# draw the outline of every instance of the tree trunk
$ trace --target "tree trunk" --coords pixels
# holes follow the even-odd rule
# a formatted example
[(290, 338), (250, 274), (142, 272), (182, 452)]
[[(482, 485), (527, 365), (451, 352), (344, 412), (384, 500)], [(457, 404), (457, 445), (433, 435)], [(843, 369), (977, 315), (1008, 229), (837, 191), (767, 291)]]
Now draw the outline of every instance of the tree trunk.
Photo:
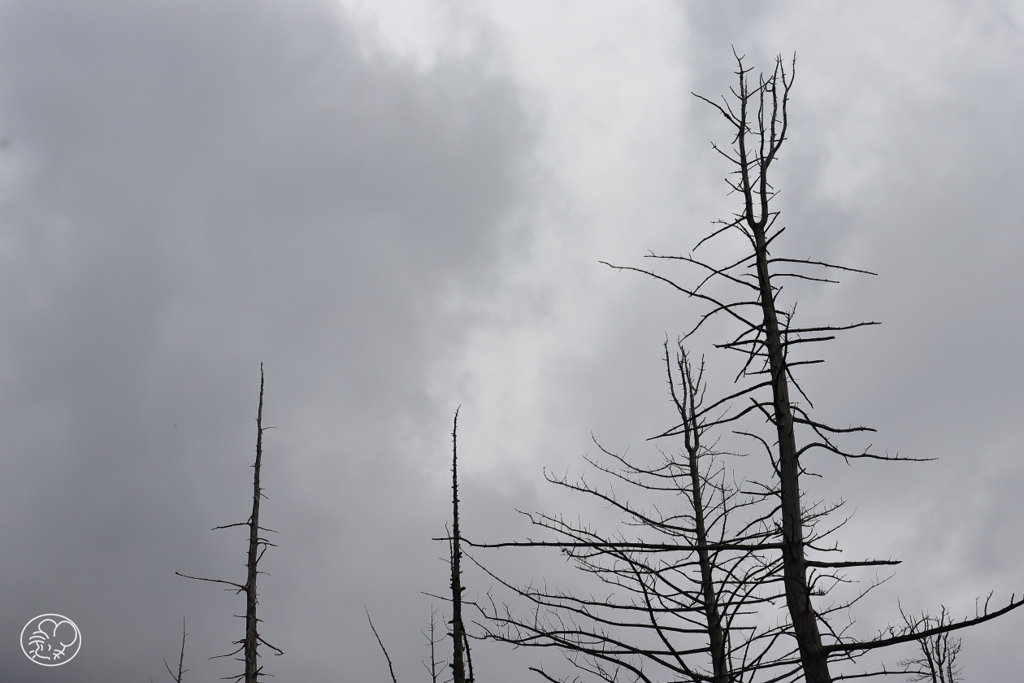
[(463, 589), (461, 582), (461, 541), (459, 521), (459, 509), (457, 463), (457, 426), (458, 410), (456, 410), (453, 425), (452, 501), (453, 507), (453, 521), (451, 547), (451, 583), (453, 616), (452, 621), (453, 657), (452, 663), (453, 683), (468, 683), (465, 663), (468, 650), (466, 646), (466, 635), (463, 621), (461, 596)]
[(257, 568), (259, 557), (259, 509), (261, 496), (260, 477), (262, 454), (262, 418), (264, 387), (263, 369), (261, 364), (261, 380), (257, 421), (256, 456), (254, 466), (252, 513), (249, 522), (249, 542), (247, 564), (245, 629), (243, 648), (244, 660), (244, 683), (257, 683), (258, 672), (257, 651), (258, 636), (256, 611), (257, 605)]
[(700, 570), (704, 612), (706, 620), (713, 674), (713, 683), (730, 683), (725, 639), (712, 570), (713, 566), (709, 551), (702, 492), (699, 460), (700, 452), (700, 431), (696, 414), (697, 388), (692, 377), (688, 358), (682, 354), (679, 364), (682, 373), (683, 389), (686, 393), (686, 403), (683, 407), (685, 445), (688, 457), (691, 502), (694, 512), (697, 551)]
[(804, 670), (807, 683), (831, 683), (826, 652), (823, 648), (816, 615), (811, 603), (804, 546), (798, 459), (786, 369), (786, 354), (780, 330), (768, 268), (768, 252), (762, 218), (761, 225), (750, 221), (755, 240), (756, 264), (773, 396), (773, 410), (778, 439), (780, 488), (783, 544), (783, 570), (786, 598)]

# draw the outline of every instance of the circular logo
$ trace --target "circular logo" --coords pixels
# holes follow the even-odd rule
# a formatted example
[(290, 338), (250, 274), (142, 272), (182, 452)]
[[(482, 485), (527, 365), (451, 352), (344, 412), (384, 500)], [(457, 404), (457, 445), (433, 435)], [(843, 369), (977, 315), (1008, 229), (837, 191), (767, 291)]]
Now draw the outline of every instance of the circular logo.
[(25, 655), (35, 663), (44, 666), (58, 666), (66, 663), (75, 657), (80, 650), (81, 636), (79, 629), (70, 619), (58, 614), (42, 614), (31, 619), (23, 628), (21, 634), (21, 647)]

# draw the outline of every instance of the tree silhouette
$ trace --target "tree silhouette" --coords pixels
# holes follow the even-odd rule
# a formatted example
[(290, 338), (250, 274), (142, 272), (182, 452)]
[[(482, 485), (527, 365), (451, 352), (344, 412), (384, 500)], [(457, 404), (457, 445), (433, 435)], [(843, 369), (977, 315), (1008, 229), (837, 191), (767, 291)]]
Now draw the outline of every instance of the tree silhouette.
[[(972, 617), (934, 625), (928, 618), (912, 619), (865, 640), (850, 638), (829, 619), (843, 604), (819, 612), (813, 602), (844, 578), (838, 571), (867, 565), (896, 564), (892, 560), (831, 561), (825, 553), (839, 550), (816, 545), (807, 535), (814, 522), (829, 513), (808, 505), (801, 487), (801, 476), (808, 474), (807, 457), (811, 452), (824, 452), (852, 461), (867, 459), (890, 461), (915, 459), (875, 453), (869, 449), (852, 449), (843, 445), (844, 437), (874, 431), (866, 426), (835, 426), (820, 419), (794, 373), (795, 368), (824, 362), (820, 357), (794, 357), (799, 351), (833, 339), (841, 332), (878, 324), (874, 322), (795, 324), (796, 302), (782, 302), (785, 281), (835, 283), (835, 273), (871, 273), (825, 261), (779, 256), (776, 241), (786, 229), (776, 224), (780, 213), (772, 205), (777, 193), (768, 175), (788, 134), (788, 106), (796, 59), (788, 69), (779, 56), (772, 72), (751, 79), (751, 71), (737, 54), (738, 89), (731, 90), (732, 98), (719, 102), (697, 95), (726, 118), (733, 136), (731, 148), (713, 147), (733, 168), (726, 181), (731, 191), (739, 196), (741, 206), (731, 219), (718, 221), (713, 230), (696, 245), (694, 252), (712, 239), (739, 235), (743, 255), (720, 264), (688, 255), (648, 255), (653, 259), (683, 264), (698, 276), (692, 285), (647, 269), (612, 266), (649, 275), (708, 306), (687, 338), (713, 320), (728, 319), (737, 331), (716, 347), (739, 353), (743, 361), (735, 380), (741, 388), (713, 406), (723, 412), (715, 424), (749, 424), (752, 415), (770, 426), (770, 433), (758, 434), (755, 426), (734, 428), (759, 442), (774, 471), (778, 495), (777, 523), (781, 533), (781, 555), (786, 603), (805, 678), (810, 683), (831, 683), (830, 661), (853, 658), (866, 651), (930, 637), (992, 619), (1024, 604), (1013, 595), (1003, 608), (989, 611), (988, 602)], [(682, 424), (654, 438), (670, 437), (686, 428)], [(823, 558), (810, 558), (809, 551)]]
[[(900, 665), (905, 667), (910, 676), (908, 681), (932, 683), (962, 683), (962, 669), (956, 661), (962, 646), (962, 640), (947, 631), (922, 638), (918, 642), (920, 652), (918, 656), (900, 661)], [(925, 624), (931, 627), (949, 624), (948, 610), (942, 606), (938, 617), (922, 615)], [(915, 621), (904, 614), (904, 621), (909, 626)]]
[(225, 580), (186, 575), (179, 572), (174, 572), (181, 577), (208, 582), (225, 584), (237, 592), (245, 595), (245, 630), (243, 638), (233, 643), (239, 648), (218, 657), (229, 657), (241, 653), (239, 660), (244, 664), (243, 673), (231, 678), (246, 683), (258, 683), (259, 678), (263, 676), (258, 650), (260, 644), (266, 645), (277, 655), (284, 654), (281, 650), (265, 641), (259, 634), (257, 611), (258, 602), (257, 579), (260, 573), (258, 566), (267, 548), (276, 546), (260, 534), (264, 532), (277, 532), (259, 525), (260, 501), (265, 497), (260, 479), (263, 453), (262, 444), (263, 433), (268, 428), (263, 426), (264, 386), (264, 370), (261, 362), (259, 400), (256, 421), (257, 425), (256, 454), (253, 466), (253, 498), (250, 518), (245, 522), (216, 526), (213, 531), (245, 526), (248, 530), (247, 567), (245, 584)]
[[(183, 617), (183, 625), (181, 647), (180, 645), (179, 661), (176, 674), (165, 659), (163, 661), (165, 668), (175, 683), (183, 683), (183, 675), (189, 671), (183, 667), (184, 660), (185, 642), (186, 636), (185, 621)], [(152, 683), (152, 678), (150, 678), (151, 683)]]
[[(553, 484), (597, 499), (620, 512), (630, 533), (603, 534), (582, 523), (540, 513), (527, 515), (534, 524), (557, 535), (557, 540), (466, 544), (481, 548), (557, 548), (611, 592), (600, 595), (516, 585), (489, 572), (503, 587), (534, 604), (526, 616), (492, 600), (481, 608), (490, 637), (520, 646), (558, 647), (576, 667), (607, 681), (618, 681), (624, 670), (635, 681), (674, 680), (723, 682), (804, 680), (811, 683), (907, 672), (882, 669), (832, 676), (830, 663), (853, 662), (865, 652), (916, 640), (923, 647), (940, 647), (946, 662), (956, 655), (950, 632), (993, 619), (1024, 604), (1015, 594), (1000, 609), (990, 609), (988, 599), (967, 619), (907, 618), (870, 638), (854, 638), (836, 619), (876, 585), (874, 581), (852, 598), (831, 596), (852, 569), (900, 564), (892, 559), (842, 560), (834, 535), (850, 518), (831, 519), (841, 506), (809, 502), (801, 485), (811, 453), (826, 453), (846, 460), (921, 461), (845, 445), (850, 437), (875, 431), (865, 426), (836, 426), (820, 418), (797, 378), (797, 369), (825, 361), (800, 352), (836, 338), (837, 334), (878, 324), (871, 322), (797, 324), (795, 301), (783, 302), (785, 282), (836, 283), (835, 274), (870, 272), (811, 258), (778, 255), (785, 227), (777, 225), (776, 190), (768, 177), (789, 131), (788, 105), (795, 67), (777, 58), (772, 72), (754, 77), (737, 54), (738, 87), (719, 103), (698, 95), (726, 119), (733, 134), (731, 147), (712, 146), (733, 168), (726, 181), (742, 204), (731, 219), (719, 221), (688, 255), (647, 255), (658, 262), (684, 266), (692, 282), (644, 268), (605, 265), (650, 276), (707, 307), (681, 341), (675, 381), (666, 347), (672, 396), (681, 420), (651, 440), (683, 436), (685, 457), (666, 455), (663, 464), (647, 468), (598, 446), (614, 466), (587, 459), (592, 467), (634, 491), (683, 493), (684, 509), (641, 508), (607, 488), (548, 475)], [(728, 335), (713, 345), (741, 356), (734, 390), (706, 401), (702, 367), (695, 375), (682, 345), (712, 321)], [(750, 440), (764, 456), (770, 479), (731, 486), (706, 443), (707, 435), (727, 430)], [(734, 255), (720, 263), (692, 255), (710, 241), (737, 237), (721, 252)], [(768, 626), (777, 608), (784, 608), (785, 618)], [(558, 680), (539, 667), (536, 672), (549, 681)]]
[[(461, 561), (463, 555), (459, 508), (457, 431), (460, 406), (455, 412), (453, 420), (452, 443), (452, 521), (449, 536), (431, 539), (447, 541), (449, 545), (450, 595), (446, 597), (428, 594), (439, 599), (450, 602), (452, 606), (452, 617), (448, 634), (452, 643), (452, 654), (448, 662), (452, 672), (452, 683), (471, 683), (475, 680), (468, 634), (463, 621), (463, 593)], [(431, 610), (428, 636), (425, 632), (430, 650), (430, 664), (423, 663), (433, 683), (437, 683), (441, 669), (436, 656), (436, 646), (440, 641), (435, 638), (435, 620), (436, 610)], [(373, 623), (367, 609), (367, 617), (374, 635), (387, 660), (392, 681), (397, 681), (389, 654)]]
[(430, 652), (430, 657), (429, 664), (425, 661), (420, 662), (428, 672), (431, 683), (438, 683), (444, 668), (448, 663), (447, 660), (443, 663), (439, 661), (436, 650), (437, 646), (441, 641), (436, 636), (437, 624), (436, 619), (437, 611), (432, 605), (430, 616), (428, 630), (427, 632), (421, 632), (427, 641)]
[(457, 432), (459, 408), (457, 408), (453, 420), (452, 443), (452, 524), (450, 540), (451, 598), (452, 608), (451, 635), (453, 646), (453, 654), (451, 666), (453, 674), (453, 683), (472, 683), (474, 679), (468, 638), (463, 619), (462, 606), (462, 595), (465, 589), (462, 585), (462, 540), (460, 528), (458, 487), (458, 465)]
[[(731, 454), (717, 452), (706, 405), (703, 363), (695, 369), (681, 343), (673, 361), (666, 342), (665, 361), (672, 402), (681, 419), (682, 452), (661, 452), (661, 461), (648, 466), (598, 446), (604, 458), (585, 457), (589, 465), (611, 483), (600, 488), (582, 476), (577, 480), (547, 475), (548, 481), (573, 493), (589, 497), (621, 513), (621, 527), (611, 536), (581, 522), (542, 513), (527, 514), (533, 524), (556, 535), (559, 540), (469, 544), (480, 548), (555, 548), (571, 559), (580, 570), (601, 582), (608, 593), (572, 591), (514, 584), (485, 569), (500, 585), (534, 605), (522, 615), (505, 602), (480, 606), (491, 638), (518, 646), (558, 647), (575, 668), (607, 681), (619, 681), (623, 670), (638, 681), (683, 680), (698, 683), (741, 683), (761, 672), (767, 680), (783, 680), (797, 673), (800, 665), (793, 648), (785, 640), (786, 626), (761, 619), (762, 611), (781, 602), (781, 562), (768, 554), (781, 548), (778, 531), (769, 523), (775, 490), (755, 482), (735, 482), (722, 461)], [(532, 669), (548, 681), (560, 680), (540, 666)], [(637, 499), (656, 502), (638, 505)]]

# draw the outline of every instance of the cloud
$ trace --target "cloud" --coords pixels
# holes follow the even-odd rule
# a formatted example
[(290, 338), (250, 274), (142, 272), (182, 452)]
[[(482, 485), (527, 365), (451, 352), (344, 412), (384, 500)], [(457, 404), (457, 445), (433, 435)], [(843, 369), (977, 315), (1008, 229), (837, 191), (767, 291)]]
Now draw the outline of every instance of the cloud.
[[(403, 566), (392, 543), (413, 535), (434, 556), (422, 521), (391, 532), (404, 497), (414, 508), (425, 493), (414, 475), (423, 456), (400, 449), (436, 411), (423, 381), (429, 344), (463, 323), (440, 308), (443, 293), (462, 279), (483, 277), (525, 237), (511, 215), (526, 189), (533, 130), (514, 86), (466, 59), (441, 59), (427, 70), (393, 56), (372, 33), (354, 31), (346, 13), (330, 3), (224, 2), (4, 4), (1, 17), (0, 126), (11, 145), (0, 151), (2, 296), (0, 423), (6, 473), (0, 491), (4, 550), (0, 578), (9, 599), (1, 610), (8, 631), (40, 611), (62, 610), (78, 622), (86, 643), (72, 676), (79, 681), (123, 680), (160, 671), (161, 659), (175, 651), (178, 619), (188, 618), (192, 669), (230, 674), (233, 662), (204, 664), (235, 640), (238, 598), (173, 576), (174, 571), (239, 578), (244, 539), (209, 527), (245, 519), (259, 363), (266, 362), (268, 419), (266, 520), (286, 538), (267, 584), (268, 636), (298, 653), (275, 670), (297, 678), (322, 678), (336, 662), (337, 606), (388, 593), (380, 565)], [(33, 665), (8, 653), (3, 668), (33, 681)], [(324, 613), (291, 616), (288, 605), (307, 606), (319, 601)]]
[[(261, 607), (268, 638), (288, 653), (266, 664), (280, 678), (369, 680), (385, 672), (362, 609), (367, 604), (402, 676), (417, 675), (430, 599), (419, 592), (444, 590), (443, 548), (429, 540), (443, 530), (450, 412), (462, 402), (464, 525), (471, 538), (526, 535), (512, 508), (573, 513), (578, 506), (541, 485), (541, 469), (576, 468), (593, 431), (611, 448), (645, 454), (643, 440), (672, 420), (662, 380), (661, 342), (687, 328), (697, 310), (653, 283), (608, 271), (597, 260), (637, 264), (647, 250), (683, 252), (732, 207), (708, 139), (722, 140), (722, 122), (688, 93), (722, 94), (734, 80), (730, 44), (763, 69), (775, 54), (798, 54), (792, 133), (778, 178), (789, 249), (877, 270), (880, 276), (799, 291), (801, 316), (834, 320), (880, 318), (884, 326), (837, 343), (805, 385), (830, 417), (879, 427), (876, 447), (941, 461), (899, 470), (824, 462), (816, 496), (848, 499), (859, 508), (843, 539), (850, 552), (906, 558), (891, 588), (858, 614), (865, 633), (892, 614), (896, 595), (925, 607), (944, 600), (969, 611), (973, 594), (1017, 587), (1016, 503), (1020, 369), (1013, 352), (1020, 333), (1020, 159), (1020, 15), (1004, 3), (653, 3), (641, 9), (598, 3), (455, 3), (375, 12), (373, 3), (203, 1), (6, 3), (0, 7), (0, 168), (0, 590), (0, 622), (14, 635), (35, 614), (60, 611), (80, 625), (84, 646), (74, 663), (45, 673), (84, 683), (154, 676), (176, 651), (181, 615), (189, 619), (186, 664), (201, 678), (232, 674), (233, 662), (206, 658), (225, 651), (240, 631), (238, 597), (174, 577), (172, 571), (241, 577), (243, 538), (205, 530), (246, 516), (259, 363), (267, 369), (266, 524), (281, 531), (280, 547), (267, 553)], [(965, 645), (968, 673), (992, 681), (1016, 681), (1013, 642), (1012, 616)], [(477, 655), (481, 680), (518, 680), (535, 655), (494, 648)], [(566, 569), (530, 556), (501, 560), (512, 573), (560, 578)], [(0, 650), (1, 667), (30, 682), (44, 673), (15, 650)]]

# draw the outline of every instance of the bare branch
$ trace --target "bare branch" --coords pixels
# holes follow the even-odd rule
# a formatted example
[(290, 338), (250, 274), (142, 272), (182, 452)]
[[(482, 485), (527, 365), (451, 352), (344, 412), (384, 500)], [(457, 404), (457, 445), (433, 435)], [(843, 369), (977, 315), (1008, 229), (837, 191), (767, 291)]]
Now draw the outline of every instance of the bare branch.
[(364, 604), (364, 610), (366, 613), (367, 618), (372, 631), (386, 659), (393, 683), (398, 683), (394, 672), (392, 661), (373, 623), (367, 608)]

